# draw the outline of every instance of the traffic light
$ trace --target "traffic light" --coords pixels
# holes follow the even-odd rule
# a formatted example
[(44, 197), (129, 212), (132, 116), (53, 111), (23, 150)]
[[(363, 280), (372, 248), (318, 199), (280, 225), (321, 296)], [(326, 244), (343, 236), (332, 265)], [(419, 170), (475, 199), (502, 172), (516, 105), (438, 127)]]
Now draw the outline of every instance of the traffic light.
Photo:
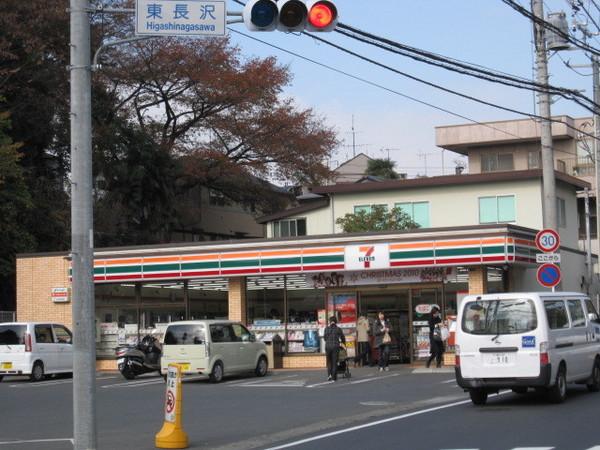
[(327, 32), (335, 30), (338, 20), (338, 11), (333, 1), (327, 0), (249, 0), (244, 7), (243, 16), (244, 22), (250, 31), (272, 31), (276, 29), (288, 32), (308, 31), (313, 32)]

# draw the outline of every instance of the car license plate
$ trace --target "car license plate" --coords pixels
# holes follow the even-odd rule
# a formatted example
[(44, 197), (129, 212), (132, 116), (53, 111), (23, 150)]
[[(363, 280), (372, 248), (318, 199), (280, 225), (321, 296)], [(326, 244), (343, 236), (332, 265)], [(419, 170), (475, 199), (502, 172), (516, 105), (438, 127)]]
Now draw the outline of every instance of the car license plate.
[(117, 359), (117, 364), (119, 365), (125, 363), (125, 358), (121, 358)]
[(13, 365), (12, 366), (12, 362), (2, 362), (1, 367), (3, 369), (7, 370), (12, 369)]
[(180, 363), (181, 370), (182, 372), (186, 372), (190, 371), (191, 366), (190, 363), (182, 363), (181, 365)]
[(485, 359), (485, 363), (488, 365), (492, 365), (496, 366), (507, 365), (511, 364), (513, 361), (512, 354), (508, 353), (493, 353), (489, 354), (486, 354)]

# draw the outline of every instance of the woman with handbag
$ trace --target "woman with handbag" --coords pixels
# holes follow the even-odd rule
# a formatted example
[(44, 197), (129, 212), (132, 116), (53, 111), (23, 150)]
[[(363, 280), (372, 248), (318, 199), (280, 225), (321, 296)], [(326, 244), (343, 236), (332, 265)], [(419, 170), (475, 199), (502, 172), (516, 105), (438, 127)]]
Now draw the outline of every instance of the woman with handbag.
[(391, 341), (391, 327), (383, 312), (379, 312), (377, 321), (374, 324), (375, 345), (379, 350), (379, 357), (378, 359), (379, 371), (389, 370), (388, 364)]
[(429, 326), (430, 350), (430, 356), (425, 366), (429, 368), (433, 360), (436, 359), (436, 367), (440, 369), (444, 350), (444, 346), (441, 328), (440, 327), (442, 321), (440, 315), (440, 311), (438, 307), (432, 307), (431, 316), (428, 322)]

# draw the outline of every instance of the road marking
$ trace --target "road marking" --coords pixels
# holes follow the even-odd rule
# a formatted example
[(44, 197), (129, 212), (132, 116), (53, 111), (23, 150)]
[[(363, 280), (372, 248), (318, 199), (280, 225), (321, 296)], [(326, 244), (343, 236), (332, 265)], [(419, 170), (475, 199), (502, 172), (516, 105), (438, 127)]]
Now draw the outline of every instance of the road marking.
[(382, 376), (378, 376), (370, 378), (360, 379), (352, 381), (346, 384), (359, 384), (367, 382), (380, 380), (388, 378), (395, 377), (400, 375), (400, 373), (395, 373), (397, 374), (393, 374)]
[(41, 443), (64, 442), (69, 442), (74, 445), (74, 440), (69, 438), (60, 438), (58, 439), (48, 439), (26, 440), (20, 440), (4, 441), (0, 441), (0, 445), (30, 444), (33, 443)]
[(13, 384), (9, 386), (12, 388), (22, 388), (37, 387), (52, 386), (64, 384), (71, 384), (73, 379), (68, 379), (66, 380), (58, 380), (38, 382), (28, 382), (21, 384)]
[(293, 381), (291, 380), (287, 382), (284, 381), (280, 382), (265, 383), (259, 384), (254, 383), (252, 384), (238, 384), (233, 387), (251, 387), (255, 388), (274, 387), (282, 387), (289, 388), (291, 387), (296, 388), (300, 387), (301, 388), (305, 387), (305, 381)]
[[(311, 442), (363, 429), (372, 427), (391, 422), (405, 419), (420, 415), (421, 415), (471, 403), (471, 400), (464, 400), (448, 404), (430, 408), (405, 414), (360, 425), (351, 427), (333, 432), (327, 433), (296, 441), (275, 447), (271, 447), (264, 450), (278, 450), (292, 447)], [(508, 392), (502, 392), (489, 397), (493, 397), (510, 393)]]
[(393, 402), (383, 401), (369, 401), (367, 402), (361, 402), (358, 404), (365, 406), (375, 406), (379, 407), (388, 406), (393, 406), (394, 404)]
[(440, 382), (440, 384), (446, 384), (451, 383), (456, 381), (456, 379), (454, 378)]
[(100, 387), (104, 389), (117, 388), (136, 387), (158, 384), (164, 384), (164, 380), (161, 379), (159, 380), (133, 381), (115, 384), (105, 385)]
[(327, 385), (335, 383), (335, 381), (331, 380), (329, 381), (327, 381), (310, 385), (307, 385), (306, 388), (312, 388), (320, 386)]
[(556, 448), (554, 447), (519, 447), (517, 448), (512, 449), (514, 450), (552, 450)]

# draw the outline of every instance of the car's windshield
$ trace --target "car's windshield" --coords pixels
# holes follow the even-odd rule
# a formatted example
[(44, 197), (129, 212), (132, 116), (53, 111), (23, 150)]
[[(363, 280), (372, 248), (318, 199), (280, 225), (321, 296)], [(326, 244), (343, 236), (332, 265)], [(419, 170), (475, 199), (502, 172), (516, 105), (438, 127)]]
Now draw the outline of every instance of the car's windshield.
[(24, 345), (25, 343), (26, 325), (0, 325), (0, 345)]
[(173, 325), (169, 326), (165, 334), (164, 340), (164, 344), (169, 345), (190, 345), (205, 344), (205, 327), (201, 324), (183, 324), (181, 325)]
[(462, 321), (462, 330), (467, 333), (472, 334), (487, 335), (514, 334), (528, 332), (537, 328), (537, 318), (534, 304), (532, 300), (526, 299), (506, 299), (502, 300), (479, 300), (468, 302), (465, 306)]

